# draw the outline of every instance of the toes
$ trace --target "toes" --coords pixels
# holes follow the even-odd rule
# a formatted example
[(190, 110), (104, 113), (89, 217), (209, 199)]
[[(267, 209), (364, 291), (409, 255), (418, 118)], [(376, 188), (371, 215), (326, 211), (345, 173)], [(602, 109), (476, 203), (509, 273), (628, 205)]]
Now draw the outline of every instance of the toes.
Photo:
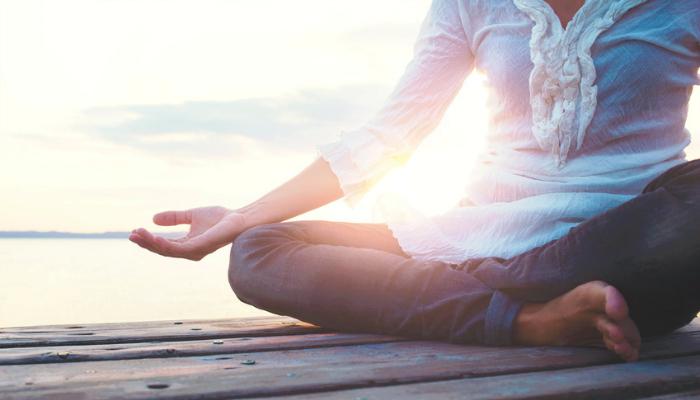
[(627, 341), (619, 342), (615, 342), (606, 337), (604, 337), (603, 341), (608, 349), (625, 361), (628, 362), (634, 361), (638, 359), (638, 350), (631, 345)]
[(618, 321), (618, 325), (621, 329), (625, 337), (629, 342), (632, 346), (638, 349), (641, 345), (641, 337), (638, 329), (636, 325), (632, 319), (628, 318), (622, 321)]
[(626, 343), (613, 342), (610, 338), (604, 336), (603, 341), (608, 350), (614, 353), (619, 357), (626, 361), (632, 356), (633, 349)]
[(614, 287), (609, 285), (605, 287), (605, 313), (611, 318), (615, 320), (623, 320), (628, 318), (629, 310), (626, 301), (621, 293)]
[(638, 329), (632, 320), (628, 318), (621, 321), (614, 321), (605, 317), (600, 317), (595, 320), (595, 325), (602, 335), (606, 347), (617, 354), (626, 361), (633, 361), (638, 359), (641, 340)]
[(590, 311), (606, 314), (610, 318), (614, 320), (620, 320), (628, 317), (628, 309), (626, 301), (618, 289), (603, 281), (592, 281), (580, 286), (585, 301), (581, 303)]
[(615, 344), (614, 347), (616, 353), (624, 360), (628, 362), (634, 361), (638, 359), (638, 351), (634, 348), (633, 348), (629, 343), (625, 342), (621, 344)]
[(622, 327), (621, 327), (616, 323), (609, 319), (601, 316), (602, 317), (597, 318), (595, 322), (597, 328), (603, 336), (603, 337), (608, 339), (614, 343), (620, 343), (625, 341), (625, 335)]

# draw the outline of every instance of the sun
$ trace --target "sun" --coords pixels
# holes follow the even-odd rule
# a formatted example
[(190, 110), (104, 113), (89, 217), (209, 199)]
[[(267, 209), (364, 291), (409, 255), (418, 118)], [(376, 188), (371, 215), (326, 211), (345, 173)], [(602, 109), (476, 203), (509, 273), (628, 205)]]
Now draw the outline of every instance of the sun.
[(397, 217), (402, 213), (421, 213), (425, 215), (434, 215), (448, 210), (458, 202), (468, 181), (477, 156), (484, 146), (488, 127), (488, 115), (487, 102), (488, 90), (485, 76), (479, 72), (474, 72), (466, 80), (460, 92), (451, 104), (438, 128), (426, 138), (405, 165), (391, 172), (368, 193), (363, 205), (373, 221), (378, 222)]

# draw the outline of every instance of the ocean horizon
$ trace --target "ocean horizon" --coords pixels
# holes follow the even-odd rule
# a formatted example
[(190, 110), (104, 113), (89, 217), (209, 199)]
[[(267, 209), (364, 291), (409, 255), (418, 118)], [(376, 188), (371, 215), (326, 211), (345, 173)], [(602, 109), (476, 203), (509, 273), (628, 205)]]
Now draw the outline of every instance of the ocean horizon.
[(98, 237), (81, 238), (73, 237), (43, 237), (15, 238), (0, 236), (0, 267), (2, 274), (0, 281), (0, 327), (32, 326), (37, 325), (102, 323), (190, 319), (233, 318), (271, 315), (266, 312), (240, 302), (229, 287), (227, 276), (229, 245), (198, 262), (161, 256), (145, 251), (124, 237), (108, 237), (114, 240), (94, 240)]
[[(49, 239), (53, 238), (62, 239), (125, 239), (129, 237), (130, 233), (129, 231), (115, 231), (93, 232), (80, 232), (58, 231), (51, 230), (49, 231), (38, 231), (32, 230), (12, 231), (0, 231), (0, 239), (15, 239), (20, 238), (27, 239), (36, 238)], [(184, 232), (154, 232), (155, 234), (171, 238), (177, 237), (187, 234)]]

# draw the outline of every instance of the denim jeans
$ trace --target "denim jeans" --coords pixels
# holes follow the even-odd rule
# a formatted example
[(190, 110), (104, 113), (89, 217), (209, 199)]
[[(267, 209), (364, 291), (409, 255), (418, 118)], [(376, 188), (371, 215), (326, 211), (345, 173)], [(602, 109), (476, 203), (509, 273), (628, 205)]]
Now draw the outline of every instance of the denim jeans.
[(351, 332), (369, 332), (462, 343), (497, 345), (512, 345), (514, 320), (524, 303), (548, 301), (586, 282), (602, 280), (618, 288), (627, 301), (631, 315), (643, 338), (668, 333), (690, 322), (700, 309), (700, 159), (674, 166), (650, 182), (638, 196), (623, 204), (580, 223), (562, 237), (509, 259), (491, 257), (468, 260), (460, 264), (412, 259), (402, 251), (385, 224), (320, 221), (292, 221), (261, 225), (244, 231), (232, 243), (228, 279), (237, 297), (243, 302), (277, 314), (286, 315), (330, 329)]

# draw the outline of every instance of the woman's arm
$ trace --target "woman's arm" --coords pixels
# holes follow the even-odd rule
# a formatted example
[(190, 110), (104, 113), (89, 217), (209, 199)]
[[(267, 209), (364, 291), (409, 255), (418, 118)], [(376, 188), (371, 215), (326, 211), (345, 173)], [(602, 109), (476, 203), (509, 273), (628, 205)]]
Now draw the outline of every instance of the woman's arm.
[(252, 203), (237, 209), (229, 209), (222, 207), (204, 207), (181, 211), (168, 211), (156, 214), (153, 219), (156, 224), (163, 226), (170, 226), (189, 223), (191, 229), (185, 237), (177, 239), (169, 239), (155, 235), (143, 228), (134, 230), (129, 239), (142, 247), (159, 254), (166, 256), (200, 260), (207, 255), (231, 243), (240, 233), (249, 228), (266, 223), (280, 222), (322, 206), (341, 197), (343, 193), (336, 177), (325, 160), (319, 157), (297, 175)]
[(378, 112), (366, 123), (357, 129), (342, 133), (338, 139), (317, 148), (320, 157), (295, 177), (249, 205), (233, 210), (222, 207), (210, 207), (160, 213), (153, 217), (156, 224), (166, 226), (190, 223), (190, 231), (185, 237), (173, 240), (155, 236), (143, 228), (133, 231), (130, 239), (143, 247), (162, 255), (197, 260), (228, 244), (245, 229), (262, 224), (282, 221), (316, 208), (341, 197), (353, 208), (370, 188), (390, 170), (404, 163), (419, 144), (437, 125), (468, 74), (473, 69), (474, 60), (464, 28), (469, 18), (461, 1), (453, 0), (433, 0), (422, 25), (414, 46), (414, 54), (394, 89)]
[(344, 199), (349, 206), (355, 207), (370, 189), (391, 170), (407, 162), (424, 138), (428, 136), (440, 122), (444, 113), (461, 88), (466, 77), (474, 69), (475, 59), (471, 49), (471, 42), (466, 33), (471, 27), (466, 2), (461, 0), (433, 0), (415, 41), (413, 56), (394, 88), (380, 109), (365, 123), (356, 129), (341, 132), (339, 139), (318, 147), (320, 155), (329, 162), (332, 170), (337, 176), (344, 194)]
[(267, 223), (280, 222), (320, 207), (343, 196), (338, 180), (327, 162), (323, 158), (319, 157), (298, 174), (272, 191), (250, 204), (235, 211), (242, 213), (246, 228)]

